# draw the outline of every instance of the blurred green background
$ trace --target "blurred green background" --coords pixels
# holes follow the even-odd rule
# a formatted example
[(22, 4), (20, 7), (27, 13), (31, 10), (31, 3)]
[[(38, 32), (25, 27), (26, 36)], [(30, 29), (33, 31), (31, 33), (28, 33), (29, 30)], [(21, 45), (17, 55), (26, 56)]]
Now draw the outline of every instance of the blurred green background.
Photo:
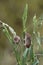
[[(40, 17), (42, 13), (43, 15), (43, 0), (0, 0), (0, 20), (1, 20), (6, 23), (13, 27), (15, 31), (16, 31), (18, 35), (21, 35), (22, 29), (22, 19), (21, 18), (23, 14), (24, 8), (26, 3), (28, 3), (28, 14), (27, 23), (27, 27), (28, 25), (31, 30), (32, 20), (33, 16), (36, 14), (38, 19), (39, 15)], [(12, 53), (12, 48), (10, 44), (9, 43), (9, 42), (1, 31), (0, 32), (0, 65), (14, 65), (15, 64), (16, 65), (15, 58)], [(43, 59), (41, 56), (40, 60), (42, 61), (40, 61), (40, 65), (43, 65)], [(43, 35), (43, 29), (40, 30)], [(42, 49), (43, 49), (43, 48), (42, 47)]]

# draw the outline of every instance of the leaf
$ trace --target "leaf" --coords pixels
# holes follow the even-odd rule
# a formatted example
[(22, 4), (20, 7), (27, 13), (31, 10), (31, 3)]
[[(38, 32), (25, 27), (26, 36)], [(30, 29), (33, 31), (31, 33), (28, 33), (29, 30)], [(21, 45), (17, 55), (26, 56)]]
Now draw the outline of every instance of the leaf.
[(38, 65), (39, 64), (39, 60), (37, 59), (37, 55), (34, 59), (34, 61), (32, 65)]
[(37, 32), (36, 39), (38, 45), (37, 49), (39, 49), (41, 46), (41, 39), (40, 32)]
[(2, 30), (8, 39), (11, 45), (14, 45), (11, 43), (13, 43), (11, 35), (9, 33), (8, 28), (7, 30), (6, 26), (4, 26), (3, 30)]
[(33, 18), (33, 32), (35, 33), (37, 28), (37, 24), (36, 13), (35, 16)]
[(39, 64), (39, 60), (37, 60), (32, 64), (35, 65)]
[(27, 18), (27, 13), (28, 9), (28, 5), (27, 3), (24, 9), (24, 12), (22, 17), (23, 23), (23, 27), (25, 30), (25, 26)]
[(21, 62), (21, 65), (26, 65), (26, 59), (28, 55), (29, 49), (30, 48), (26, 48), (23, 54)]
[(28, 54), (29, 50), (29, 48), (26, 48), (24, 52), (23, 57), (26, 58)]
[(31, 45), (30, 52), (30, 61), (31, 59), (33, 63), (34, 60), (34, 56), (33, 49), (33, 45)]
[(36, 26), (37, 24), (36, 13), (35, 16), (33, 18), (33, 25)]

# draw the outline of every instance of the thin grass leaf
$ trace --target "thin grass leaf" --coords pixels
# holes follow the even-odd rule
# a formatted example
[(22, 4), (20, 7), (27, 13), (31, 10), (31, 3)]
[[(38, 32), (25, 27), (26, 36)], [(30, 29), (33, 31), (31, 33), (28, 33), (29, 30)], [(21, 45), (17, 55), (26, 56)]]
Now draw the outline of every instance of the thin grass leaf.
[(30, 48), (26, 48), (23, 54), (21, 62), (21, 65), (26, 65), (26, 60), (28, 55), (29, 49)]
[(23, 28), (26, 29), (25, 26), (27, 19), (27, 13), (28, 9), (28, 5), (27, 3), (24, 9), (24, 12), (22, 17), (23, 23)]
[(37, 28), (37, 23), (36, 14), (33, 18), (33, 33), (35, 33)]
[(29, 50), (29, 48), (26, 48), (24, 52), (23, 57), (26, 58), (28, 54)]
[(37, 32), (38, 33), (37, 38), (37, 42), (40, 47), (41, 45), (41, 38), (40, 40), (41, 36), (40, 38), (40, 34), (41, 33)]
[(11, 44), (12, 46), (13, 40), (12, 42), (12, 38), (9, 33), (6, 27), (4, 25), (4, 27), (3, 31)]
[(30, 59), (33, 63), (34, 61), (34, 56), (33, 49), (33, 45), (31, 45), (30, 52)]
[[(14, 50), (16, 58), (18, 65), (19, 65), (19, 61), (20, 55), (17, 51), (15, 47), (18, 47), (14, 45), (13, 46), (13, 41), (11, 35), (9, 33), (8, 29), (6, 27), (5, 25), (3, 31), (8, 39)], [(17, 53), (18, 53), (18, 54), (17, 55)]]
[(32, 65), (38, 65), (39, 63), (39, 59), (38, 61), (37, 56), (35, 56), (34, 59), (34, 61)]

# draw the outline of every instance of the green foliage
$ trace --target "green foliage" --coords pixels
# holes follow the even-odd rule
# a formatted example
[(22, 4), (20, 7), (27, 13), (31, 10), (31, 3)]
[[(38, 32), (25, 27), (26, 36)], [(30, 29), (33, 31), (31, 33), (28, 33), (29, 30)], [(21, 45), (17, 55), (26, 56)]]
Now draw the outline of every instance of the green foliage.
[(25, 32), (26, 31), (26, 27), (24, 26), (26, 26), (27, 16), (28, 9), (28, 5), (27, 3), (24, 9), (24, 12), (22, 17), (23, 25), (23, 31)]
[[(27, 61), (28, 55), (29, 54), (29, 57), (31, 57), (29, 58), (29, 61), (31, 63), (31, 65), (38, 65), (39, 64), (39, 60), (37, 59), (37, 56), (33, 50), (34, 50), (34, 44), (36, 43), (34, 42), (36, 40), (37, 45), (39, 46), (39, 49), (41, 47), (41, 35), (40, 35), (40, 32), (37, 30), (40, 24), (40, 28), (42, 26), (43, 21), (42, 20), (40, 20), (40, 18), (39, 19), (36, 18), (36, 15), (33, 17), (33, 31), (31, 36), (31, 46), (29, 48), (26, 48), (25, 47), (22, 49), (23, 52), (21, 56), (21, 48), (20, 48), (20, 51), (18, 51), (18, 48), (21, 46), (19, 44), (15, 44), (13, 40), (13, 36), (15, 37), (17, 35), (13, 28), (6, 24), (5, 24), (6, 23), (0, 22), (3, 28), (2, 30), (4, 32), (7, 38), (7, 37), (14, 50), (14, 53), (16, 57), (16, 60), (17, 60), (17, 65), (27, 65), (26, 62), (29, 62)], [(26, 21), (27, 21), (28, 4), (26, 4), (25, 8), (24, 8), (24, 13), (23, 12), (22, 21), (23, 21), (23, 32), (24, 32), (23, 34), (24, 34), (24, 37), (25, 37), (25, 34), (24, 33), (28, 31), (26, 31)], [(23, 39), (23, 40), (21, 39), (22, 41), (20, 41), (20, 43), (22, 47), (22, 45), (21, 42), (24, 44), (23, 40), (25, 40)], [(12, 33), (12, 37), (11, 34), (9, 33), (9, 31)], [(17, 37), (16, 40), (17, 40)], [(8, 30), (8, 29), (10, 29)], [(35, 37), (33, 38), (33, 37)], [(34, 39), (36, 39), (34, 40)], [(28, 40), (28, 41), (30, 41)], [(34, 42), (34, 43), (33, 43)]]

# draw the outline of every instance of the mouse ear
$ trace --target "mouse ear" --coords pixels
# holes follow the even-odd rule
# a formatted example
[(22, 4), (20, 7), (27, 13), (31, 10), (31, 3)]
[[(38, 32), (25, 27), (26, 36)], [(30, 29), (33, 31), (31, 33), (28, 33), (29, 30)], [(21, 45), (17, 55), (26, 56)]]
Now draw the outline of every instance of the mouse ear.
[(13, 42), (17, 44), (20, 42), (20, 37), (16, 35), (16, 36), (13, 37)]
[(25, 45), (28, 49), (30, 47), (31, 43), (31, 35), (30, 34), (26, 32), (25, 35)]

